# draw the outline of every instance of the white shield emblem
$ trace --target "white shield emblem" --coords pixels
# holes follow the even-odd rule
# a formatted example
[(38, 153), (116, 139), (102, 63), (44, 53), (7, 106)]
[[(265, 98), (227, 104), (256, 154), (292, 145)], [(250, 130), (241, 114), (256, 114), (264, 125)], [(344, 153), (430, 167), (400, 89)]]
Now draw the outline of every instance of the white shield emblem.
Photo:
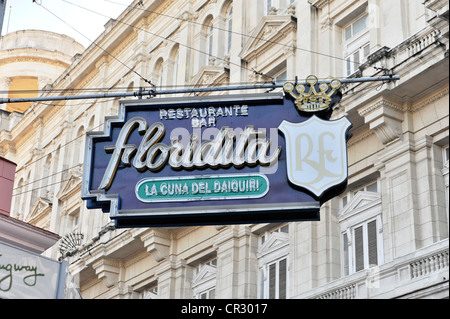
[(328, 189), (343, 182), (347, 179), (347, 161), (346, 132), (351, 126), (350, 121), (345, 117), (332, 121), (326, 121), (314, 116), (305, 121), (300, 123), (291, 123), (284, 120), (278, 128), (284, 133), (286, 144), (287, 172), (289, 181), (296, 185), (307, 189), (319, 197)]

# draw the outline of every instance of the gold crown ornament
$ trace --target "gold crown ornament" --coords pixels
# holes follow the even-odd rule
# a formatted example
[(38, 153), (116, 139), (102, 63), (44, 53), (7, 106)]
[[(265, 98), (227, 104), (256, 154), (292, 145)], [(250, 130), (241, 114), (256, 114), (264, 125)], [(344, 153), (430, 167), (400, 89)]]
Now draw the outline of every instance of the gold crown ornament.
[(290, 94), (295, 100), (295, 104), (300, 111), (311, 112), (315, 112), (323, 110), (328, 108), (331, 101), (331, 97), (340, 86), (341, 84), (339, 80), (335, 79), (331, 80), (329, 85), (324, 82), (319, 83), (317, 91), (315, 86), (318, 81), (317, 77), (313, 75), (309, 75), (306, 79), (306, 83), (309, 85), (309, 89), (306, 93), (307, 88), (304, 84), (299, 84), (295, 85), (295, 92), (294, 89), (294, 84), (290, 82), (286, 82), (283, 86), (284, 90)]

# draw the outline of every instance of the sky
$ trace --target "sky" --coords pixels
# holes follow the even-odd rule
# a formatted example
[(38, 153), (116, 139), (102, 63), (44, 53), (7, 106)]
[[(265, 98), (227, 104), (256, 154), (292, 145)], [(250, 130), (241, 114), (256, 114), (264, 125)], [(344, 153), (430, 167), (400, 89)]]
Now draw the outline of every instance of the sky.
[[(87, 48), (104, 30), (105, 23), (111, 18), (117, 18), (133, 0), (34, 0), (6, 0), (5, 14), (2, 31), (2, 35), (12, 32), (21, 30), (36, 29), (54, 32), (67, 35), (73, 38)], [(79, 7), (88, 8), (91, 12)]]

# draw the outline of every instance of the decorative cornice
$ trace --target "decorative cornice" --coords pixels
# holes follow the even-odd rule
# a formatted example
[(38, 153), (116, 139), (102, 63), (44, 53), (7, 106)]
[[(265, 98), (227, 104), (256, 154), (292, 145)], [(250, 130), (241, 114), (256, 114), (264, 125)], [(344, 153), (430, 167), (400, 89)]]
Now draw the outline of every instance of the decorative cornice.
[(352, 137), (347, 143), (347, 147), (350, 147), (355, 145), (356, 144), (366, 140), (368, 138), (374, 134), (375, 134), (374, 131), (368, 130), (370, 131), (367, 131), (362, 134), (355, 136)]
[(313, 6), (319, 9), (322, 9), (327, 5), (333, 1), (334, 0), (309, 0), (308, 2)]
[(69, 65), (70, 64), (57, 60), (49, 59), (40, 57), (24, 56), (16, 56), (12, 57), (8, 57), (2, 58), (0, 56), (0, 66), (8, 64), (17, 63), (27, 63), (32, 62), (37, 63), (41, 63), (49, 65), (53, 65), (66, 69)]
[(402, 127), (404, 107), (393, 102), (383, 97), (373, 102), (373, 103), (359, 109), (358, 112), (364, 118), (365, 122), (369, 124), (370, 129), (373, 130), (382, 143), (385, 145), (401, 137), (402, 135)]
[(118, 281), (120, 270), (121, 263), (117, 261), (112, 259), (106, 258), (102, 258), (92, 264), (92, 266), (99, 279), (105, 284), (108, 289), (118, 284)]
[(423, 100), (418, 102), (418, 103), (411, 106), (407, 111), (416, 112), (420, 110), (426, 106), (436, 101), (441, 99), (446, 96), (449, 95), (449, 87), (447, 87), (440, 91), (436, 94)]
[(381, 98), (374, 103), (373, 104), (369, 104), (366, 106), (359, 109), (358, 112), (363, 117), (367, 115), (375, 110), (379, 109), (381, 107), (386, 107), (403, 112), (404, 108), (400, 105), (393, 102), (385, 98)]
[(148, 252), (151, 253), (154, 258), (157, 262), (160, 262), (169, 256), (169, 254), (171, 243), (171, 234), (162, 232), (156, 232), (155, 230), (151, 230), (140, 237), (144, 244)]

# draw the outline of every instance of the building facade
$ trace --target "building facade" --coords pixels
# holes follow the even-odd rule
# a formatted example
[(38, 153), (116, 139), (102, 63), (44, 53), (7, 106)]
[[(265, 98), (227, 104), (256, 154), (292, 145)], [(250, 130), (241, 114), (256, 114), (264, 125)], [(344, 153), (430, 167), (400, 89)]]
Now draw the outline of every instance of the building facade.
[[(105, 30), (89, 48), (78, 54), (42, 95), (48, 96), (77, 92), (131, 92), (153, 87), (157, 90), (291, 81), (313, 74), (320, 79), (400, 75), (398, 81), (349, 83), (342, 86), (342, 100), (333, 111), (332, 120), (345, 116), (352, 122), (352, 137), (348, 142), (348, 185), (345, 192), (321, 205), (320, 221), (234, 225), (116, 229), (106, 213), (87, 209), (81, 197), (83, 154), (86, 132), (103, 130), (104, 117), (117, 114), (120, 98), (88, 99), (33, 103), (25, 110), (3, 112), (0, 136), (0, 155), (18, 164), (10, 215), (63, 236), (61, 243), (46, 252), (49, 257), (67, 259), (71, 274), (76, 278), (83, 298), (323, 298), (448, 298), (448, 206), (449, 125), (448, 94), (448, 0), (413, 1), (281, 0), (194, 0), (181, 2), (177, 0), (136, 0), (118, 17), (105, 25)], [(162, 95), (142, 98), (165, 99)]]

